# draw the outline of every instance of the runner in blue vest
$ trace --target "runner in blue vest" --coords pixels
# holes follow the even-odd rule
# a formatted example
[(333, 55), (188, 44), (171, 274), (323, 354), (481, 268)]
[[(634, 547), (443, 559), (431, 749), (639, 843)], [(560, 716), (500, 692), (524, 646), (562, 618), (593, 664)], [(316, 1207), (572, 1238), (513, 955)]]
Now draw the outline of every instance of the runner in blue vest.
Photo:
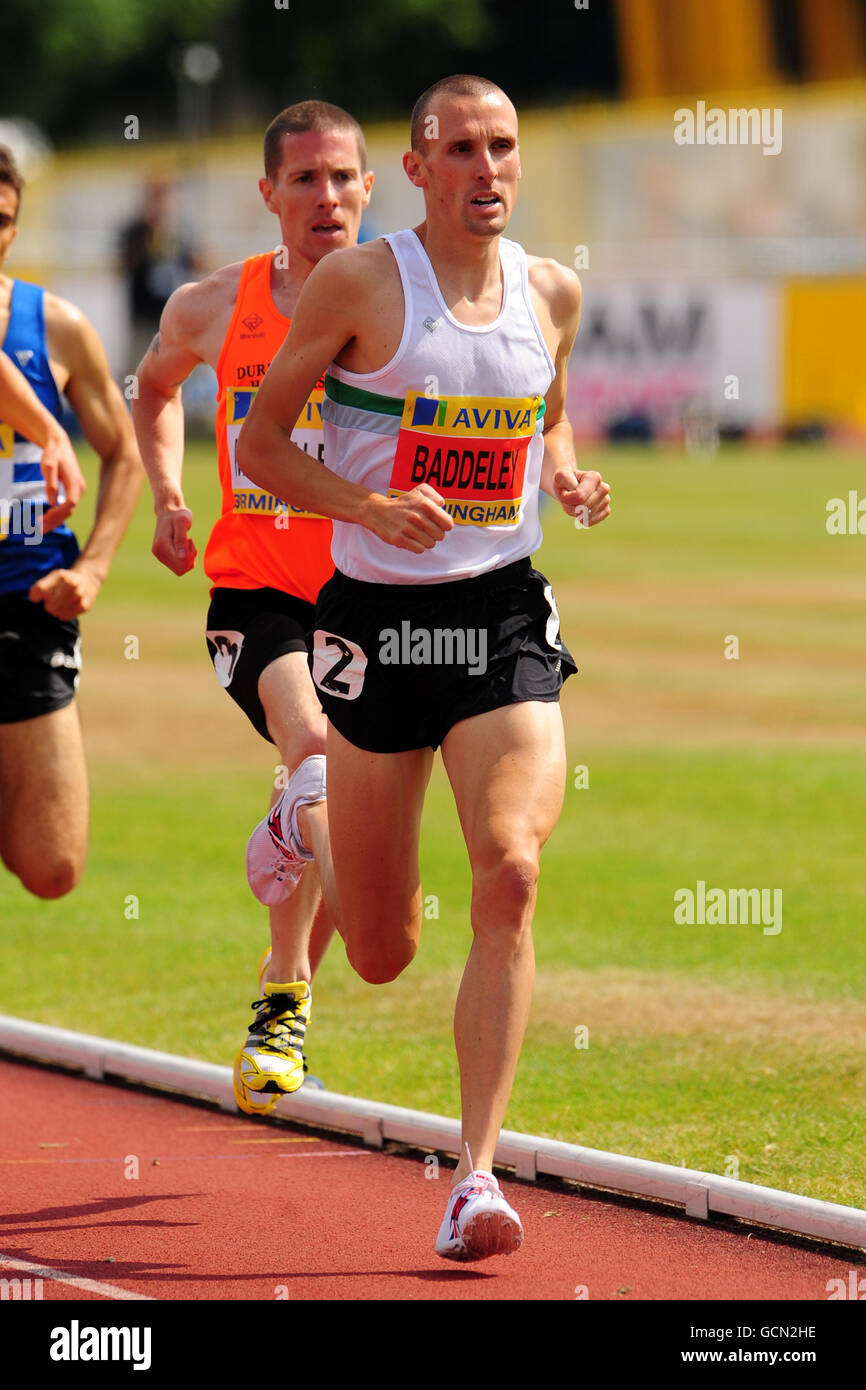
[[(129, 417), (95, 331), (77, 308), (37, 286), (0, 274), (0, 341), (4, 354), (26, 378), (42, 408), (58, 422), (64, 393), (102, 464), (93, 529), (82, 551), (66, 519), (81, 489), (66, 453), (57, 463), (58, 435), (41, 437), (50, 450), (47, 463), (39, 443), (18, 432), (0, 409), (0, 857), (30, 892), (44, 898), (61, 897), (78, 883), (87, 851), (88, 789), (80, 722), (74, 702), (80, 669), (79, 615), (91, 608), (134, 509), (143, 475)], [(4, 263), (16, 235), (23, 180), (10, 151), (0, 145), (0, 267)], [(57, 495), (58, 470), (60, 483), (69, 486), (65, 497)]]
[[(57, 420), (43, 405), (22, 373), (5, 354), (0, 353), (0, 419), (7, 427), (7, 444), (16, 435), (40, 446), (42, 450), (41, 467), (49, 508), (41, 512), (42, 531), (46, 532), (55, 528), (71, 514), (86, 489), (86, 484), (69, 437)], [(0, 534), (7, 534), (9, 517), (16, 510), (7, 499), (6, 505), (0, 500)], [(64, 499), (62, 503), (57, 500), (62, 489)]]

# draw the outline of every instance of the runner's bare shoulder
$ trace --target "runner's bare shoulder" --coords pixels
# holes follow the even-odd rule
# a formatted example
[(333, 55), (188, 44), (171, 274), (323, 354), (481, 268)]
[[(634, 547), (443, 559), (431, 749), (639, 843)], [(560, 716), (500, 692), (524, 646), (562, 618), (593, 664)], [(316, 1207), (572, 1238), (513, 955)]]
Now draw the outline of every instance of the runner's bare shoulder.
[(104, 348), (95, 329), (80, 308), (69, 301), (46, 290), (43, 298), (46, 340), (50, 361), (60, 390), (65, 390), (69, 380), (84, 375), (90, 376), (94, 371), (99, 375), (107, 374)]
[(559, 327), (574, 319), (579, 314), (581, 302), (581, 283), (575, 271), (551, 258), (527, 255), (528, 276), (531, 288), (545, 302), (553, 324)]
[[(160, 323), (160, 336), (194, 350), (205, 346), (212, 340), (222, 342), (231, 320), (244, 263), (240, 261), (220, 268), (199, 281), (181, 285), (170, 297), (163, 310)], [(198, 353), (207, 360), (205, 352)]]
[(390, 278), (399, 276), (393, 256), (384, 239), (379, 239), (354, 247), (333, 251), (322, 259), (310, 274), (309, 281), (311, 287), (315, 286), (316, 292), (332, 298), (339, 293), (350, 293), (363, 301), (379, 293)]
[(84, 336), (95, 331), (82, 311), (70, 301), (46, 290), (43, 299), (46, 330), (55, 340), (65, 346), (71, 344), (79, 346)]

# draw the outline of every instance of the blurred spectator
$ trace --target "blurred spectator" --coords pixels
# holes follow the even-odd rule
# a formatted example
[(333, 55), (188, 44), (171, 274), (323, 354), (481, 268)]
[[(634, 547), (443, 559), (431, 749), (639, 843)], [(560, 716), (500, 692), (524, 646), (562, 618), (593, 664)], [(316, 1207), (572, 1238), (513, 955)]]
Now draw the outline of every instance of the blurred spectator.
[(119, 240), (121, 268), (127, 280), (131, 333), (128, 370), (135, 371), (157, 331), (162, 310), (168, 298), (179, 285), (190, 279), (200, 265), (194, 246), (175, 229), (171, 215), (172, 187), (169, 181), (160, 178), (146, 185), (141, 213), (121, 230)]

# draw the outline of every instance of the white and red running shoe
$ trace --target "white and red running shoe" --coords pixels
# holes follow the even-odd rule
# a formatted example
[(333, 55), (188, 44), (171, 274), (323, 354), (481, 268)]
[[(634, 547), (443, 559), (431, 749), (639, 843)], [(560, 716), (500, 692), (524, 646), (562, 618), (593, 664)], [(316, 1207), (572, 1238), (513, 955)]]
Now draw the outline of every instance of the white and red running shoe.
[(519, 1216), (502, 1195), (497, 1179), (492, 1173), (476, 1170), (452, 1188), (445, 1214), (435, 1245), (435, 1252), (444, 1258), (465, 1261), (482, 1259), (496, 1255), (511, 1255), (522, 1244), (524, 1233)]
[(304, 869), (313, 856), (303, 843), (297, 821), (297, 813), (301, 806), (315, 803), (326, 799), (326, 761), (324, 755), (312, 755), (301, 762), (290, 778), (280, 798), (250, 836), (246, 852), (247, 878), (255, 897), (266, 906), (274, 906), (289, 897), (296, 887)]

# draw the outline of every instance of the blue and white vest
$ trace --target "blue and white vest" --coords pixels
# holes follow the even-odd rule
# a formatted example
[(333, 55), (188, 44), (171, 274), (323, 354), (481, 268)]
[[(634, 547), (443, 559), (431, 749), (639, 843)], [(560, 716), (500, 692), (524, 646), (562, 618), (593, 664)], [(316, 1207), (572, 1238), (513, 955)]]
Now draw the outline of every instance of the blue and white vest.
[[(52, 569), (69, 567), (80, 553), (76, 537), (65, 524), (42, 536), (38, 518), (48, 504), (41, 467), (42, 450), (0, 419), (0, 595), (24, 597), (37, 579)], [(60, 395), (51, 372), (45, 340), (44, 289), (25, 281), (13, 280), (9, 323), (2, 349), (26, 378), (42, 404), (59, 420), (62, 414)]]

